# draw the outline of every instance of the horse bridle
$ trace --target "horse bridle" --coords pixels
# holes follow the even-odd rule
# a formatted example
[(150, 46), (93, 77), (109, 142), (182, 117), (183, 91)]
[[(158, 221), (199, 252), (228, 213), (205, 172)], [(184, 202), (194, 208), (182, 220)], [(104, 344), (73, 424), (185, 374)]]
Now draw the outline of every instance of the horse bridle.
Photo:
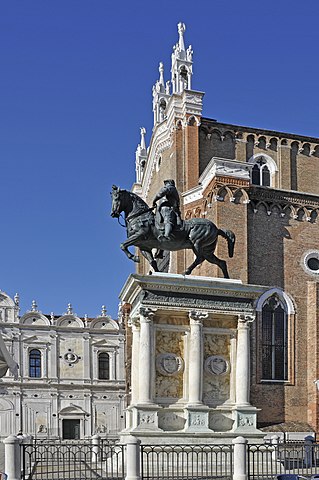
[(122, 225), (124, 224), (120, 223), (120, 217), (122, 217), (124, 219), (125, 223), (146, 213), (153, 211), (156, 206), (155, 204), (153, 207), (151, 207), (144, 211), (143, 212), (139, 212), (135, 214), (129, 216), (125, 219), (122, 215), (122, 213), (120, 214), (118, 218), (118, 222), (122, 227), (126, 228), (127, 225)]

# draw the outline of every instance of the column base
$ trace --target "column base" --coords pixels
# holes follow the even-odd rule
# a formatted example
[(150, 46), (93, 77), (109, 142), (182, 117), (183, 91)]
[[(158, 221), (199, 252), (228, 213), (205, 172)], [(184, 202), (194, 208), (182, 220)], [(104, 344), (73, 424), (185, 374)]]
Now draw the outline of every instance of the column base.
[(195, 405), (193, 404), (188, 404), (184, 410), (186, 419), (186, 423), (184, 431), (186, 433), (198, 433), (213, 432), (209, 427), (209, 408), (202, 404)]
[(239, 435), (245, 436), (245, 434), (252, 434), (257, 435), (264, 436), (264, 433), (257, 428), (257, 412), (260, 410), (248, 404), (249, 405), (235, 405), (233, 412), (233, 417), (234, 423), (233, 428), (233, 432)]

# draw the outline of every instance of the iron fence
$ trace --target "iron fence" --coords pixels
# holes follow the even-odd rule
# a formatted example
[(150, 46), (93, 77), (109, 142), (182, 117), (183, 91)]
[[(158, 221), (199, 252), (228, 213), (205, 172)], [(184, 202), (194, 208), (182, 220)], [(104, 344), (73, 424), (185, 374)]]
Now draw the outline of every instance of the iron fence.
[(319, 444), (299, 442), (279, 443), (275, 445), (264, 444), (262, 445), (248, 445), (247, 468), (249, 480), (257, 479), (264, 480), (276, 478), (277, 475), (288, 474), (293, 474), (302, 477), (310, 478), (319, 473)]
[(227, 480), (232, 478), (233, 473), (232, 469), (233, 461), (232, 462), (233, 450), (232, 445), (194, 445), (190, 446), (182, 445), (171, 445), (151, 446), (141, 445), (141, 476), (143, 480), (162, 480), (166, 479), (173, 480), (183, 480), (200, 479), (204, 480), (214, 478)]
[(67, 443), (63, 442), (59, 443), (38, 443), (22, 445), (22, 480), (53, 480), (57, 479), (62, 480), (124, 480), (125, 476), (125, 446), (103, 442), (103, 444), (96, 445), (88, 443)]

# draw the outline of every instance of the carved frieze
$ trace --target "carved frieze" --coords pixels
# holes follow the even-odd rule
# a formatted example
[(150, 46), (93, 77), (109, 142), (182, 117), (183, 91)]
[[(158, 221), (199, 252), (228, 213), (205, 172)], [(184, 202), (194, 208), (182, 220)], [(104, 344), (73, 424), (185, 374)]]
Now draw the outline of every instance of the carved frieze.
[(241, 298), (222, 296), (216, 295), (216, 296), (183, 292), (167, 291), (144, 290), (137, 298), (136, 300), (153, 306), (168, 306), (177, 308), (180, 307), (189, 307), (190, 309), (199, 308), (207, 309), (215, 311), (236, 312), (247, 312), (251, 313), (253, 310), (253, 300), (241, 297)]

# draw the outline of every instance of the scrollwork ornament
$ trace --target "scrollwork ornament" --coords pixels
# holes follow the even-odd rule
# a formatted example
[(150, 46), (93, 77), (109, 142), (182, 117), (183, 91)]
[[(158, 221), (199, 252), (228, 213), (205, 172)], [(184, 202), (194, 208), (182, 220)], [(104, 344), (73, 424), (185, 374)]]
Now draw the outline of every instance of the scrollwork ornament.
[(197, 323), (202, 323), (203, 320), (208, 318), (208, 312), (192, 310), (192, 311), (189, 312), (189, 318), (192, 322)]
[(151, 322), (152, 321), (156, 311), (157, 310), (146, 307), (141, 307), (139, 310), (140, 317), (140, 321), (149, 322)]
[(255, 319), (255, 316), (253, 315), (240, 314), (238, 317), (238, 325), (240, 325), (244, 326), (250, 324), (248, 323), (253, 323)]

